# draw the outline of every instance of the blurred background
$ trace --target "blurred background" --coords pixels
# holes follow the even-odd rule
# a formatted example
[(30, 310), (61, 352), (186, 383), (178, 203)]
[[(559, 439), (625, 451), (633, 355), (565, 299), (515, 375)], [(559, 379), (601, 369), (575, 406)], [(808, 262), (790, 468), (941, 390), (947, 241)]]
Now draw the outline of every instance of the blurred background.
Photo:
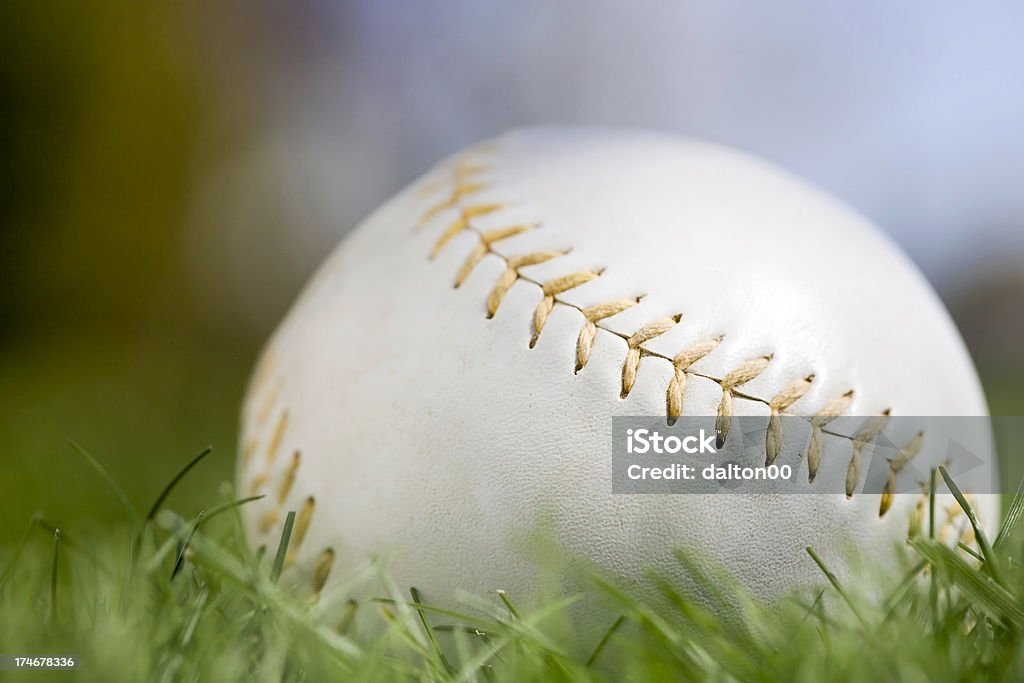
[(822, 186), (872, 218), (903, 246), (939, 291), (961, 326), (985, 380), (993, 413), (1024, 415), (1024, 224), (1024, 41), (1019, 40), (1024, 5), (873, 1), (837, 6), (810, 2), (638, 2), (400, 3), (389, 0), (242, 0), (166, 2), (3, 0), (0, 14), (0, 546), (19, 535), (36, 509), (60, 524), (118, 519), (117, 503), (66, 443), (70, 438), (97, 456), (143, 507), (190, 457), (210, 443), (216, 452), (174, 497), (185, 512), (215, 500), (217, 484), (232, 476), (238, 404), (255, 355), (310, 273), (339, 239), (377, 204), (451, 151), (511, 127), (545, 122), (626, 125), (675, 131), (742, 147)]

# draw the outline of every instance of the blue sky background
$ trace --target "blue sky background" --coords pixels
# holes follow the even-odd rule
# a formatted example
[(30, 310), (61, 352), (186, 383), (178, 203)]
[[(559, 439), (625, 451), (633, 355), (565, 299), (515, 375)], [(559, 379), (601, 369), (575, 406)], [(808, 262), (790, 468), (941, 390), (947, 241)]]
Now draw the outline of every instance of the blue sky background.
[(277, 10), (293, 35), (286, 57), (274, 63), (252, 95), (265, 113), (267, 148), (252, 152), (245, 164), (275, 164), (288, 169), (297, 188), (283, 191), (285, 200), (314, 207), (321, 217), (297, 246), (296, 264), (309, 263), (378, 202), (439, 158), (466, 144), (511, 127), (547, 122), (633, 126), (668, 130), (727, 143), (762, 156), (822, 186), (873, 219), (901, 244), (941, 290), (953, 290), (980, 270), (1024, 266), (1024, 87), (1024, 5), (1009, 3), (861, 2), (857, 3), (773, 2), (518, 2), (403, 3), (377, 0), (343, 3), (321, 0)]

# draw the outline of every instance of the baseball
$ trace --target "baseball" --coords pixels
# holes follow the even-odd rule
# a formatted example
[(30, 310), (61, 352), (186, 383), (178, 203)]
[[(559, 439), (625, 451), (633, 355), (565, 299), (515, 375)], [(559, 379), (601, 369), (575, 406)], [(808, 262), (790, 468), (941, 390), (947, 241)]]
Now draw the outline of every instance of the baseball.
[[(809, 545), (840, 575), (848, 571), (847, 548), (859, 548), (885, 566), (922, 512), (920, 493), (864, 493), (855, 444), (820, 428), (837, 415), (876, 416), (879, 433), (890, 416), (986, 415), (984, 396), (962, 340), (934, 292), (907, 258), (867, 221), (836, 201), (766, 163), (722, 146), (647, 132), (546, 128), (511, 132), (453, 155), (382, 206), (348, 235), (319, 271), (267, 345), (244, 401), (238, 475), (240, 492), (267, 494), (242, 512), (250, 543), (275, 548), (287, 510), (297, 511), (287, 569), (320, 590), (370, 558), (383, 557), (398, 587), (416, 586), (433, 603), (454, 604), (461, 594), (529, 596), (537, 591), (542, 571), (527, 539), (539, 528), (547, 529), (563, 551), (627, 582), (641, 584), (648, 569), (679, 575), (672, 551), (681, 547), (734, 575), (756, 595), (770, 600), (824, 578), (805, 550)], [(786, 496), (614, 494), (611, 488), (613, 416), (709, 416), (722, 436), (733, 416), (805, 416), (812, 446), (768, 439), (764, 458), (791, 467), (810, 494)], [(928, 431), (892, 437), (920, 459), (918, 471), (944, 462)], [(990, 524), (996, 519), (996, 501), (978, 497), (978, 514)]]

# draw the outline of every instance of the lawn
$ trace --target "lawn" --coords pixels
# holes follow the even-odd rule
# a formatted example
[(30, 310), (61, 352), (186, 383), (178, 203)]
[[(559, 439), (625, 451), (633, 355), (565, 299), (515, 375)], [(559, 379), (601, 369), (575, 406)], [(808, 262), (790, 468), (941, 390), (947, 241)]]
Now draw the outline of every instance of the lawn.
[[(362, 681), (741, 680), (745, 681), (1024, 680), (1024, 549), (1016, 532), (1024, 507), (1024, 495), (1013, 498), (999, 536), (990, 540), (977, 528), (978, 548), (950, 548), (934, 539), (934, 514), (907, 546), (904, 575), (883, 595), (861, 589), (855, 579), (843, 584), (821, 563), (822, 587), (771, 605), (757, 603), (724, 576), (702, 575), (686, 553), (678, 552), (679, 563), (701, 588), (701, 601), (661, 577), (652, 576), (663, 598), (657, 605), (642, 602), (607, 578), (589, 575), (582, 591), (528, 612), (517, 607), (515, 595), (467, 597), (465, 608), (453, 611), (424, 604), (414, 586), (393, 586), (384, 567), (370, 564), (338, 585), (315, 595), (291, 582), (284, 567), (291, 526), (286, 522), (279, 544), (262, 555), (250, 551), (242, 540), (237, 500), (227, 484), (204, 510), (178, 514), (167, 505), (203, 465), (207, 450), (195, 457), (139, 510), (101, 463), (78, 447), (74, 448), (91, 476), (90, 491), (118, 505), (123, 522), (66, 532), (41, 515), (30, 520), (23, 539), (0, 556), (0, 641), (6, 654), (74, 654), (80, 667), (72, 672), (3, 672), (9, 680), (160, 681), (296, 681), (357, 680)], [(566, 612), (573, 603), (592, 599), (612, 605), (618, 615), (603, 635), (581, 645)], [(373, 599), (351, 599), (370, 590)]]

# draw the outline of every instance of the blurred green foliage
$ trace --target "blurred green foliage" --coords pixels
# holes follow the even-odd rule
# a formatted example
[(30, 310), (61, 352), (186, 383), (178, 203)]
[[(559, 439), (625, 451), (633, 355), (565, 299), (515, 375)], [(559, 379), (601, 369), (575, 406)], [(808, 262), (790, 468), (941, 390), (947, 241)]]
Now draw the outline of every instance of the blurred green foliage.
[(64, 330), (67, 325), (134, 326), (164, 324), (169, 316), (184, 320), (188, 298), (179, 297), (182, 265), (178, 245), (202, 98), (177, 54), (170, 18), (156, 11), (160, 3), (41, 3), (7, 2), (0, 11), (0, 41), (5, 56), (0, 62), (0, 95), (4, 114), (3, 187), (6, 192), (0, 257), (6, 284), (2, 296), (5, 336)]
[(187, 458), (210, 442), (218, 452), (205, 469), (208, 486), (198, 484), (188, 491), (197, 500), (210, 500), (217, 481), (230, 477), (237, 407), (256, 340), (229, 338), (204, 326), (187, 280), (183, 233), (195, 170), (218, 151), (201, 148), (203, 123), (215, 115), (220, 103), (202, 68), (201, 31), (190, 30), (202, 15), (177, 3), (91, 2), (87, 3), (9, 0), (0, 5), (0, 298), (0, 544), (16, 536), (37, 508), (55, 519), (110, 518), (117, 514), (107, 497), (96, 496), (94, 478), (65, 442), (70, 438), (97, 454), (140, 500), (150, 497)]

